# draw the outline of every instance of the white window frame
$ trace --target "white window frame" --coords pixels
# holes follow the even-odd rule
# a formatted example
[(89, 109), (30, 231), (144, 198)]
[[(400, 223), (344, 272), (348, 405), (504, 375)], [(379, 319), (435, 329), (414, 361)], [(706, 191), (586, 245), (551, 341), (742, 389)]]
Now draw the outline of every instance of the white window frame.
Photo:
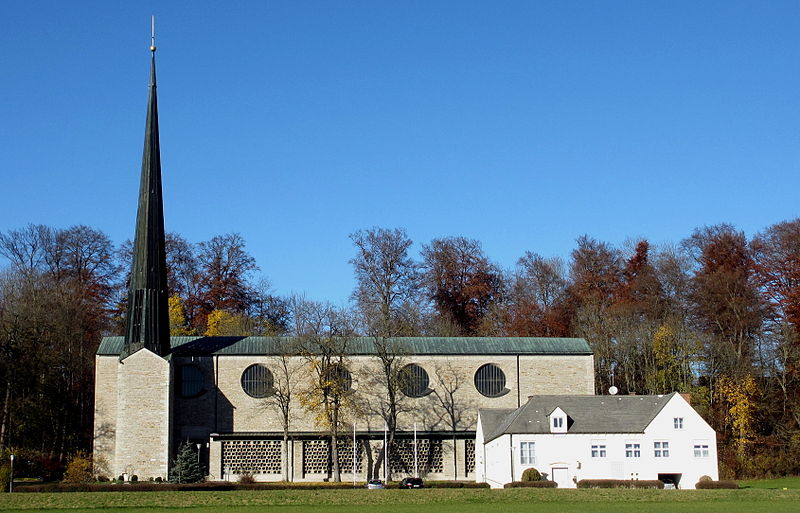
[(641, 458), (641, 444), (638, 442), (625, 442), (625, 458)]
[(535, 442), (531, 441), (521, 441), (519, 450), (520, 456), (520, 465), (532, 465), (536, 464)]
[(653, 441), (654, 457), (657, 458), (670, 458), (670, 442), (663, 440)]
[(596, 441), (591, 443), (591, 454), (590, 452), (592, 458), (607, 458), (607, 447), (605, 441)]
[(684, 418), (682, 417), (675, 417), (673, 420), (674, 429), (677, 430), (683, 430), (684, 428)]
[(693, 442), (693, 454), (695, 458), (706, 458), (710, 457), (710, 445), (708, 441), (704, 440), (699, 440)]

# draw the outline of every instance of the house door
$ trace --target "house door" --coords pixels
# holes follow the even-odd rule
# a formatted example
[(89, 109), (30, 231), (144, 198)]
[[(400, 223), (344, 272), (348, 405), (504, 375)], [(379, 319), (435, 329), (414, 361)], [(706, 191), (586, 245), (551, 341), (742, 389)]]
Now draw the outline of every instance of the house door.
[(553, 467), (551, 470), (551, 480), (556, 482), (559, 488), (570, 488), (574, 487), (574, 483), (569, 479), (569, 469), (564, 467)]

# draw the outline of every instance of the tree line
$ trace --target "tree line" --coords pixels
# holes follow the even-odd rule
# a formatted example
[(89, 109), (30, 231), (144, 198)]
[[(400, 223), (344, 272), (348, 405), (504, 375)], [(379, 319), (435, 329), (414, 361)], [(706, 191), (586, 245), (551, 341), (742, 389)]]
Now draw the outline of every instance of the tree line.
[[(352, 333), (382, 338), (397, 336), (504, 336), (585, 337), (595, 353), (595, 378), (598, 394), (614, 386), (623, 394), (691, 393), (693, 405), (719, 433), (722, 474), (732, 476), (799, 473), (800, 465), (800, 218), (771, 225), (750, 238), (728, 223), (699, 228), (683, 240), (653, 247), (647, 240), (632, 240), (618, 247), (585, 235), (578, 238), (568, 260), (526, 252), (511, 269), (502, 268), (485, 253), (479, 240), (446, 236), (422, 245), (418, 255), (412, 254), (413, 242), (404, 229), (369, 228), (351, 233), (355, 282), (349, 306), (336, 315), (348, 315)], [(33, 225), (0, 234), (0, 255), (6, 261), (0, 279), (0, 446), (28, 450), (53, 467), (76, 451), (91, 449), (94, 355), (102, 335), (121, 334), (132, 250), (130, 241), (117, 246), (102, 232), (83, 225), (63, 229)], [(239, 234), (226, 234), (195, 244), (172, 232), (166, 237), (171, 331), (172, 335), (304, 335), (311, 330), (298, 305), (315, 304), (323, 310), (332, 306), (274, 294)], [(399, 370), (391, 347), (379, 357), (388, 379)], [(398, 404), (389, 397), (382, 404), (390, 422)], [(387, 395), (399, 392), (388, 385)]]

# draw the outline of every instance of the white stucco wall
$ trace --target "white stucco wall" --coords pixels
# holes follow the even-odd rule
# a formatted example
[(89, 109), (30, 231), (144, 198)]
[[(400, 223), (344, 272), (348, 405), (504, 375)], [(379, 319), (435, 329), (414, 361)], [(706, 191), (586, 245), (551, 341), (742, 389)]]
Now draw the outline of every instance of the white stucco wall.
[[(550, 478), (555, 469), (567, 469), (562, 473), (566, 478), (559, 483), (559, 488), (573, 487), (580, 479), (623, 479), (656, 480), (659, 474), (681, 474), (679, 488), (693, 488), (701, 476), (707, 475), (716, 480), (718, 476), (716, 438), (714, 431), (681, 396), (675, 395), (646, 429), (644, 433), (618, 434), (506, 434), (484, 445), (481, 425), (476, 436), (476, 480), (497, 487), (520, 478), (524, 469), (533, 466)], [(533, 465), (523, 465), (520, 461), (520, 442), (535, 442), (536, 459)], [(655, 457), (653, 444), (657, 441), (669, 441), (669, 457)], [(701, 441), (709, 446), (708, 457), (694, 457), (694, 444)], [(626, 443), (639, 443), (641, 457), (626, 457)], [(606, 457), (592, 457), (592, 444), (605, 445)], [(683, 429), (674, 429), (675, 417), (683, 419)]]

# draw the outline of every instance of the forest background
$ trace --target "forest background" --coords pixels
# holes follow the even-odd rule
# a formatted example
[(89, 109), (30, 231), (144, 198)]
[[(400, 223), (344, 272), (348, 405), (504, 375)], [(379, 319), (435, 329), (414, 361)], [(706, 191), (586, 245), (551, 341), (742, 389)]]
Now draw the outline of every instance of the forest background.
[[(348, 306), (331, 306), (355, 321), (358, 334), (402, 336), (503, 336), (586, 337), (594, 352), (596, 392), (605, 393), (614, 384), (622, 394), (690, 393), (693, 405), (718, 432), (721, 476), (732, 477), (800, 474), (800, 218), (771, 225), (751, 238), (727, 223), (699, 228), (682, 241), (653, 247), (645, 240), (630, 240), (619, 248), (585, 235), (578, 238), (568, 261), (526, 252), (512, 269), (502, 269), (484, 252), (480, 241), (461, 237), (442, 237), (421, 245), (420, 255), (410, 255), (412, 241), (404, 229), (370, 228), (352, 233), (355, 285)], [(105, 233), (87, 226), (60, 228), (31, 225), (0, 233), (0, 255), (5, 260), (0, 282), (0, 450), (13, 450), (43, 475), (56, 478), (72, 455), (91, 449), (95, 352), (102, 336), (122, 334), (131, 251), (130, 240), (116, 247)], [(240, 235), (232, 233), (194, 244), (174, 232), (166, 237), (172, 335), (290, 335), (299, 333), (298, 304), (315, 303), (311, 298), (275, 295)]]

